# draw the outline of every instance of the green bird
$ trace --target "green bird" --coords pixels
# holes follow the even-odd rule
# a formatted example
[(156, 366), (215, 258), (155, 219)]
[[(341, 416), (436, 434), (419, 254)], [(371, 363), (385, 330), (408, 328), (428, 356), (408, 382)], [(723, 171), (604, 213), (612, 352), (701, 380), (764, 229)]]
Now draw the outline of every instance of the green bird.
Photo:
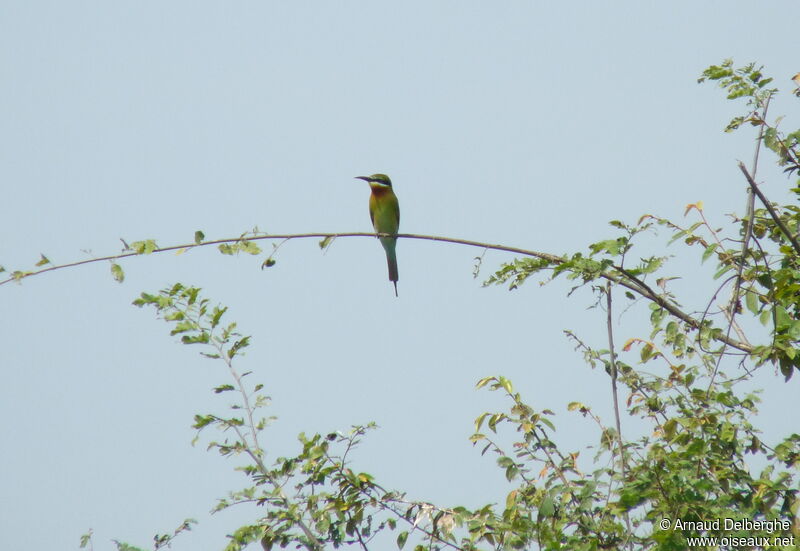
[[(359, 176), (355, 178), (366, 181), (370, 185), (371, 191), (369, 202), (370, 217), (376, 233), (391, 234), (396, 235), (399, 229), (400, 213), (398, 200), (393, 191), (390, 178), (384, 174), (374, 174), (370, 176)], [(394, 285), (396, 297), (398, 295), (397, 291), (398, 271), (396, 253), (397, 237), (380, 237), (381, 244), (385, 250), (387, 258), (389, 279)]]

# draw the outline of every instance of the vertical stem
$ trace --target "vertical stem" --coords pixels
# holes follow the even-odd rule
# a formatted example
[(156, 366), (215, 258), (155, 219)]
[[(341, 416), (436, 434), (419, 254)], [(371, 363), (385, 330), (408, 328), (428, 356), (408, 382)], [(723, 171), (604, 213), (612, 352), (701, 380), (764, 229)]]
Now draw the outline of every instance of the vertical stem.
[[(275, 489), (279, 492), (279, 496), (288, 509), (290, 502), (276, 479), (263, 462), (264, 451), (260, 446), (258, 439), (258, 432), (253, 415), (253, 408), (250, 403), (248, 394), (240, 375), (233, 365), (232, 357), (228, 356), (228, 350), (220, 342), (213, 345), (217, 350), (220, 357), (226, 364), (237, 385), (239, 391), (242, 396), (244, 408), (248, 416), (246, 426), (250, 431), (252, 442), (248, 442), (244, 432), (237, 431), (241, 440), (245, 445), (247, 453), (255, 463), (260, 473), (264, 475), (272, 484)], [(323, 547), (322, 542), (318, 539), (309, 526), (300, 516), (293, 520), (309, 541), (299, 542), (310, 551), (321, 551)]]
[[(741, 286), (741, 276), (745, 262), (745, 257), (747, 253), (749, 242), (752, 236), (755, 197), (754, 190), (748, 186), (747, 193), (746, 213), (745, 215), (746, 221), (745, 233), (743, 238), (737, 277), (734, 287), (729, 308), (731, 314), (730, 318), (735, 318), (735, 312)], [(757, 172), (761, 144), (763, 140), (764, 127), (763, 124), (759, 127), (759, 132), (753, 157), (751, 168), (751, 173), (754, 179)], [(762, 112), (760, 116), (762, 121), (766, 120), (767, 113), (769, 105), (769, 97), (767, 99)]]
[[(742, 277), (748, 251), (749, 243), (752, 237), (755, 197), (757, 189), (749, 185), (747, 191), (747, 198), (745, 219), (746, 223), (738, 265), (737, 273), (728, 309), (729, 323), (726, 332), (726, 337), (730, 335), (731, 330), (734, 326), (741, 289)], [(757, 171), (761, 145), (763, 140), (764, 128), (771, 96), (768, 96), (760, 116), (762, 122), (760, 126), (752, 163), (752, 173), (754, 178)], [(718, 357), (705, 395), (709, 396), (727, 346), (724, 342)]]
[[(612, 395), (618, 446), (620, 458), (620, 468), (624, 484), (627, 472), (627, 465), (622, 437), (617, 384), (617, 374), (616, 354), (614, 345), (612, 323), (612, 305), (611, 282), (607, 280), (606, 287), (607, 331), (608, 339), (612, 389)], [(625, 516), (626, 526), (628, 530), (628, 538), (630, 538), (632, 530), (629, 516), (626, 511)]]

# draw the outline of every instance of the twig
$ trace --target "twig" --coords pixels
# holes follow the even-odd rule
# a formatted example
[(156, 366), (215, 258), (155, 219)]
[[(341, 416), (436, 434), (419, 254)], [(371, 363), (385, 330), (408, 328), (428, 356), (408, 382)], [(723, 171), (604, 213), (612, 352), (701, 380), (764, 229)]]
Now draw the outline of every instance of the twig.
[[(360, 546), (364, 551), (369, 551), (369, 549), (362, 537), (361, 531), (356, 525), (354, 529)], [(352, 520), (352, 516), (348, 511), (347, 515), (349, 520)]]

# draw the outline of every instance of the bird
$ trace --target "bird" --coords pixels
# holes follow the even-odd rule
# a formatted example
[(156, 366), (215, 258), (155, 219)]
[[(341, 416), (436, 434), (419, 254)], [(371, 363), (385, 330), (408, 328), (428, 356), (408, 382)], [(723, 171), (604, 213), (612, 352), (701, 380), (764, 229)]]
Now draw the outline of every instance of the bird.
[[(370, 176), (359, 176), (355, 178), (366, 181), (371, 189), (371, 195), (369, 201), (369, 210), (372, 223), (376, 233), (396, 235), (399, 229), (400, 213), (398, 200), (393, 190), (390, 178), (384, 174), (377, 173)], [(397, 237), (383, 236), (379, 238), (385, 251), (387, 259), (389, 280), (394, 284), (395, 296), (399, 296), (397, 291), (398, 271), (396, 253)]]

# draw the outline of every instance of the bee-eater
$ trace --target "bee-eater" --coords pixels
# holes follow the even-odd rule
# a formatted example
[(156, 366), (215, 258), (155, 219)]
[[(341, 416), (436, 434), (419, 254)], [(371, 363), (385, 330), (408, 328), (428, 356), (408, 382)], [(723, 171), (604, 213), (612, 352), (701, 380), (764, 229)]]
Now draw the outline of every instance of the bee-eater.
[[(370, 176), (359, 176), (355, 178), (367, 181), (371, 189), (371, 195), (369, 201), (369, 210), (372, 223), (376, 233), (391, 234), (397, 234), (399, 228), (400, 214), (398, 199), (393, 191), (390, 178), (384, 174), (374, 174)], [(398, 295), (397, 291), (398, 271), (396, 253), (397, 237), (380, 237), (381, 244), (385, 250), (387, 258), (389, 279), (394, 285), (396, 297)]]

